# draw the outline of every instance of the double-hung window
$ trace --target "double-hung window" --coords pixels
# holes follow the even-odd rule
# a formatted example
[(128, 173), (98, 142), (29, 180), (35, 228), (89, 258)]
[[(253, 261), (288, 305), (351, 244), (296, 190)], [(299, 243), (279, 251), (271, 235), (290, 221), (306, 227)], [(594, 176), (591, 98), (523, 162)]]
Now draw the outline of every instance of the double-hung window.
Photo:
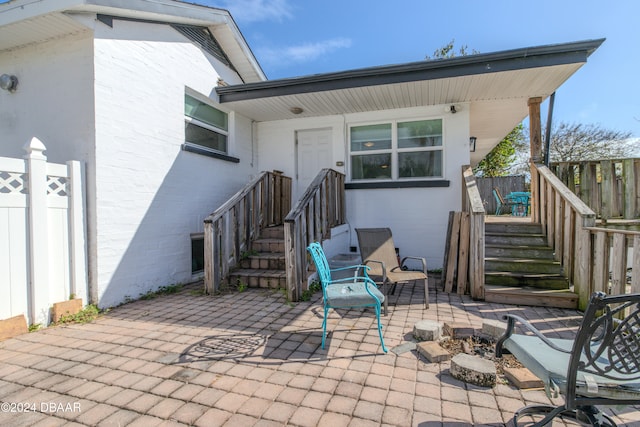
[(367, 180), (409, 180), (439, 178), (443, 178), (443, 144), (442, 119), (411, 121), (402, 122), (398, 121), (389, 123), (355, 126), (350, 127), (350, 169), (352, 181)]
[(217, 109), (206, 103), (199, 100), (192, 96), (185, 94), (185, 144), (197, 148), (204, 148), (205, 150), (223, 154), (228, 154), (228, 114)]

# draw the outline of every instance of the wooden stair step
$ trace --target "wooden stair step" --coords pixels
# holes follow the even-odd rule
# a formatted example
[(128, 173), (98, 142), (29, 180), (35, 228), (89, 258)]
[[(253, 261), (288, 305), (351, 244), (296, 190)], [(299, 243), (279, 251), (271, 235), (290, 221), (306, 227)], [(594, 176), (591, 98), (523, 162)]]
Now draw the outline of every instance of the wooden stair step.
[(577, 309), (578, 305), (578, 295), (568, 290), (548, 290), (525, 287), (514, 287), (485, 285), (485, 302), (521, 305), (551, 307), (573, 309)]
[(500, 271), (485, 271), (485, 284), (508, 287), (524, 287), (528, 286), (545, 290), (561, 290), (569, 288), (569, 284), (568, 279), (561, 274), (526, 272)]
[(259, 253), (250, 255), (241, 261), (241, 268), (248, 269), (282, 270), (285, 270), (286, 266), (285, 257), (284, 253), (276, 252), (267, 252), (263, 253)]
[(278, 226), (273, 226), (267, 227), (262, 229), (260, 233), (260, 237), (266, 239), (277, 239), (284, 240), (284, 228), (283, 224)]
[(555, 274), (562, 275), (562, 267), (561, 263), (553, 259), (518, 258), (494, 257), (485, 257), (485, 271), (504, 271), (526, 273)]
[(284, 253), (284, 239), (272, 238), (261, 238), (254, 240), (251, 244), (252, 250), (262, 253), (264, 252), (279, 253)]
[(229, 273), (229, 283), (232, 284), (243, 283), (250, 287), (271, 288), (271, 289), (286, 288), (286, 271), (282, 270), (249, 269), (239, 269)]
[(544, 259), (554, 259), (554, 250), (547, 246), (535, 246), (533, 247), (525, 245), (515, 245), (493, 244), (485, 244), (485, 256), (488, 258), (521, 258)]

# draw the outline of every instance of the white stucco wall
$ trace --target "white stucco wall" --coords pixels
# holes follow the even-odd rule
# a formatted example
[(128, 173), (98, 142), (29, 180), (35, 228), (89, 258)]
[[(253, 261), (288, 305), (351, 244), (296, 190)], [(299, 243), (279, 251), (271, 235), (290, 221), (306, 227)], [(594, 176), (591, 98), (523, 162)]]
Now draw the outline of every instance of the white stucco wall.
[(230, 114), (231, 135), (229, 154), (240, 159), (239, 164), (180, 150), (184, 140), (184, 95), (186, 86), (208, 96), (213, 95), (219, 74), (229, 83), (240, 83), (239, 78), (215, 59), (205, 54), (169, 26), (114, 20), (113, 28), (97, 23), (95, 27), (96, 137), (96, 201), (95, 238), (91, 247), (92, 273), (95, 277), (97, 299), (102, 307), (116, 304), (162, 286), (189, 281), (191, 277), (191, 252), (190, 233), (203, 232), (203, 219), (245, 184), (255, 173), (252, 160), (251, 122), (238, 116)]
[[(261, 169), (278, 169), (295, 178), (296, 168), (296, 156), (282, 156), (282, 152), (295, 153), (295, 135), (298, 130), (330, 128), (333, 135), (332, 165), (326, 165), (346, 174), (349, 181), (348, 135), (348, 125), (363, 123), (382, 122), (388, 120), (416, 120), (442, 118), (444, 138), (444, 179), (449, 181), (449, 187), (347, 190), (347, 216), (350, 227), (350, 246), (357, 246), (356, 227), (391, 227), (395, 244), (400, 248), (402, 256), (412, 255), (426, 257), (429, 269), (442, 267), (449, 210), (461, 210), (461, 165), (469, 163), (469, 110), (464, 104), (457, 114), (444, 113), (444, 105), (408, 109), (383, 111), (308, 119), (300, 119), (259, 123), (257, 132), (260, 164)], [(298, 190), (294, 196), (295, 201), (304, 189)], [(335, 166), (338, 161), (344, 162), (344, 167)]]

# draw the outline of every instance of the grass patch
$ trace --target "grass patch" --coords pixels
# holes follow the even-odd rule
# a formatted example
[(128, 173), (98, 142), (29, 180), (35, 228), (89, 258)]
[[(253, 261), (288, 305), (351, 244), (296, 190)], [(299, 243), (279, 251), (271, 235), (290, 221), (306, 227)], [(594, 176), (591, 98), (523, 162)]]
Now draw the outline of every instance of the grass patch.
[(310, 301), (311, 297), (317, 292), (322, 290), (321, 285), (319, 282), (314, 281), (309, 285), (309, 289), (303, 291), (301, 296), (300, 299), (302, 301)]
[(60, 319), (55, 325), (66, 324), (81, 324), (88, 323), (93, 321), (99, 316), (100, 312), (99, 308), (94, 304), (90, 304), (78, 313), (71, 315), (63, 315)]
[(183, 286), (182, 284), (173, 284), (171, 285), (163, 286), (154, 291), (150, 291), (144, 294), (140, 294), (139, 299), (142, 300), (148, 300), (156, 298), (157, 296), (175, 294), (181, 291)]

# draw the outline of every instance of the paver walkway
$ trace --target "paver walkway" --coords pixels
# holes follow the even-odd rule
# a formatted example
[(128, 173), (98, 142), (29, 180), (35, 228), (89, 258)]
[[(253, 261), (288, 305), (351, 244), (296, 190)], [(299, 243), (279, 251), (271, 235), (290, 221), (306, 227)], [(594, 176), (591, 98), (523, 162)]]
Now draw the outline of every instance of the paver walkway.
[[(514, 411), (526, 404), (549, 401), (541, 390), (521, 391), (503, 383), (491, 389), (465, 384), (448, 375), (449, 362), (428, 363), (412, 352), (382, 354), (372, 313), (358, 310), (330, 314), (326, 351), (320, 348), (322, 312), (319, 293), (308, 303), (287, 304), (281, 292), (257, 289), (213, 298), (200, 295), (196, 287), (186, 287), (182, 292), (127, 304), (113, 309), (93, 323), (50, 328), (0, 342), (0, 426), (46, 426), (69, 425), (132, 426), (186, 425), (209, 426), (367, 426), (381, 425), (429, 427), (483, 425), (500, 426), (509, 422)], [(479, 328), (483, 319), (498, 319), (503, 313), (517, 311), (551, 336), (571, 336), (580, 319), (579, 313), (565, 310), (508, 306), (475, 302), (466, 297), (431, 291), (431, 308), (424, 311), (420, 289), (404, 286), (398, 303), (383, 320), (386, 344), (390, 349), (410, 340), (414, 323), (422, 319), (468, 322)], [(640, 426), (640, 409), (636, 407), (613, 410), (619, 424)]]

